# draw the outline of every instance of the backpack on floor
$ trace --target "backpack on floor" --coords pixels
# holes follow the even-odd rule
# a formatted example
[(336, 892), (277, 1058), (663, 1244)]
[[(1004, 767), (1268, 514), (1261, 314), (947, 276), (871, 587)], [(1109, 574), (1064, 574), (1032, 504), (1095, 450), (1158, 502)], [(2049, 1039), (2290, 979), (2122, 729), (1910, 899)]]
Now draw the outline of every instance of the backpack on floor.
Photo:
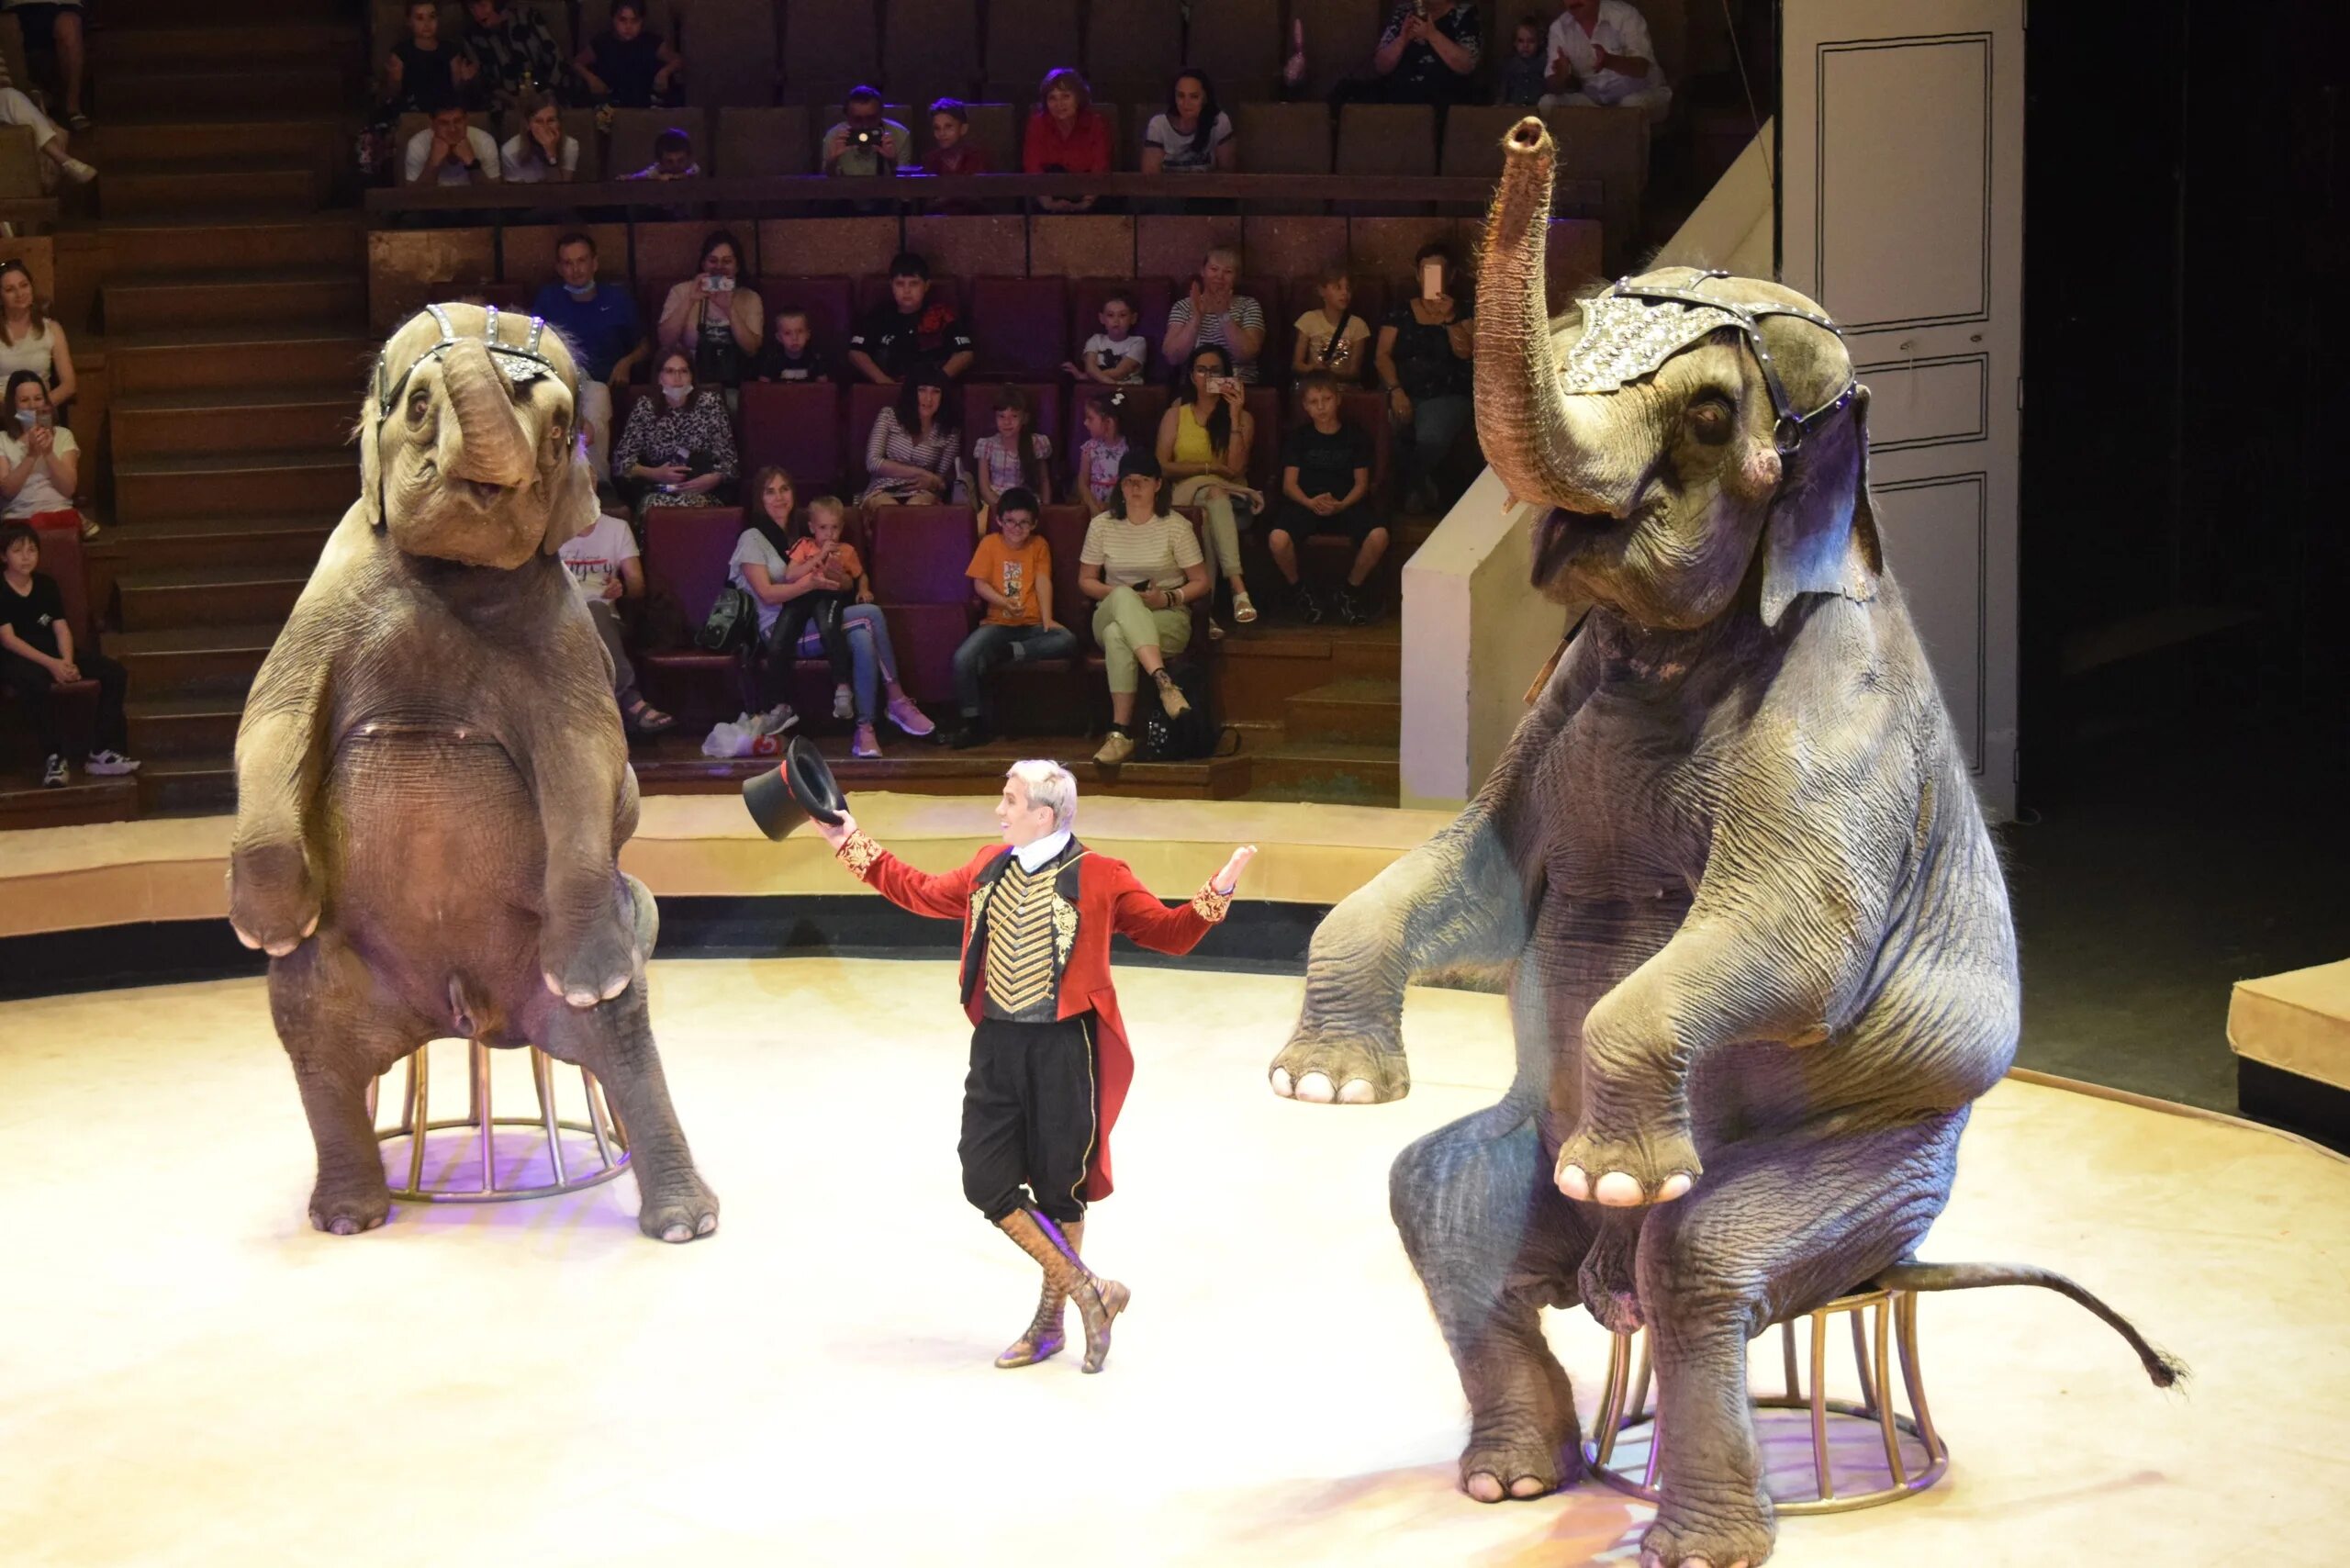
[(1149, 762), (1190, 761), (1214, 755), (1224, 734), (1214, 713), (1212, 682), (1203, 662), (1179, 657), (1168, 662), (1168, 669), (1191, 706), (1180, 719), (1170, 719), (1156, 700), (1155, 681), (1144, 689), (1139, 700), (1147, 706), (1138, 742), (1136, 760)]

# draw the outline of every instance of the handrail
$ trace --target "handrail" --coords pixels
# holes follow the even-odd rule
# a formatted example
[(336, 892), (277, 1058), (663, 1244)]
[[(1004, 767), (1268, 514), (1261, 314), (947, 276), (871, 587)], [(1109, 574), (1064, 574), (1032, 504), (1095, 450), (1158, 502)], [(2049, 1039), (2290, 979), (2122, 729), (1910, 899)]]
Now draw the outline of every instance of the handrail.
[[(1087, 196), (1171, 201), (1203, 199), (1304, 203), (1339, 200), (1400, 204), (1436, 203), (1482, 209), (1490, 200), (1495, 185), (1491, 176), (1394, 176), (1203, 173), (1172, 177), (1128, 173), (1096, 175), (1024, 174), (845, 177), (818, 175), (699, 177), (670, 182), (630, 179), (551, 184), (419, 185), (371, 189), (365, 193), (365, 210), (375, 213), (564, 207), (671, 208), (711, 205), (880, 202), (911, 206)], [(1588, 179), (1560, 180), (1553, 210), (1564, 217), (1598, 217), (1602, 182)]]

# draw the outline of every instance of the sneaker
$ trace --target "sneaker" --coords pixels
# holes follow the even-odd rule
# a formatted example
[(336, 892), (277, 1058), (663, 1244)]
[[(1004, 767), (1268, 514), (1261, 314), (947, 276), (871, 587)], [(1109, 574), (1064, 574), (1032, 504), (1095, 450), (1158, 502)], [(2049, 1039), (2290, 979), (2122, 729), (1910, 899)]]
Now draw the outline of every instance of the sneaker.
[(924, 738), (933, 735), (936, 727), (911, 699), (901, 696), (890, 700), (885, 710), (887, 716), (893, 724), (912, 738)]
[(95, 539), (100, 532), (100, 524), (93, 518), (84, 514), (80, 525), (80, 537), (85, 541)]
[(1349, 587), (1341, 587), (1336, 596), (1338, 617), (1343, 623), (1349, 626), (1364, 625), (1375, 619), (1375, 615), (1366, 598), (1359, 589)]
[(1244, 590), (1234, 593), (1233, 599), (1233, 617), (1236, 622), (1242, 624), (1251, 623), (1258, 619), (1258, 611), (1249, 594)]
[(87, 184), (96, 179), (98, 172), (90, 164), (77, 158), (66, 157), (59, 165), (65, 177), (77, 184)]
[(1301, 584), (1292, 586), (1289, 605), (1290, 614), (1299, 622), (1308, 624), (1319, 624), (1325, 617), (1325, 611), (1311, 589)]
[(953, 749), (968, 750), (988, 744), (993, 737), (985, 723), (976, 717), (966, 717), (952, 735), (948, 743)]
[(1136, 748), (1132, 736), (1125, 731), (1113, 727), (1107, 735), (1102, 745), (1094, 756), (1093, 761), (1100, 766), (1117, 766), (1131, 757)]
[(85, 112), (76, 110), (67, 116), (67, 124), (72, 130), (85, 131), (91, 129), (94, 122)]
[(836, 720), (849, 720), (855, 715), (851, 689), (845, 685), (836, 687), (833, 701), (833, 717)]
[(867, 759), (879, 758), (882, 755), (874, 727), (869, 723), (859, 723), (855, 727), (850, 752), (852, 757)]
[(795, 727), (800, 722), (800, 718), (788, 703), (778, 703), (774, 707), (752, 718), (747, 726), (755, 734), (779, 734)]
[(85, 771), (93, 776), (110, 777), (123, 776), (136, 773), (141, 765), (139, 761), (131, 759), (114, 750), (108, 749), (91, 754), (85, 758)]
[(46, 758), (41, 779), (42, 788), (62, 788), (69, 783), (70, 776), (64, 757), (58, 754), (51, 754)]
[(1155, 678), (1159, 700), (1166, 715), (1171, 719), (1180, 718), (1190, 710), (1190, 705), (1180, 686), (1163, 668)]

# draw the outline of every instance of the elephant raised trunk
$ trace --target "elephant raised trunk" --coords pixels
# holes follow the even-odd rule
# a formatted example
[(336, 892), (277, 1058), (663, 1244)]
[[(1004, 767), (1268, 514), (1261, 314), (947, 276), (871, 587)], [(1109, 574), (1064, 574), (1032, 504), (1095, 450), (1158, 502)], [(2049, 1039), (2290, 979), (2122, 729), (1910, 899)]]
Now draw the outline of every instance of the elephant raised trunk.
[(453, 477), (510, 489), (529, 486), (537, 473), (532, 442), (515, 406), (512, 385), (480, 340), (464, 340), (449, 349), (443, 367), (449, 401), (455, 415), (459, 445), (448, 471)]
[(1479, 283), (1475, 362), (1475, 412), (1480, 442), (1490, 464), (1515, 498), (1580, 512), (1624, 515), (1631, 501), (1631, 487), (1587, 470), (1603, 443), (1576, 438), (1570, 403), (1562, 391), (1547, 303), (1545, 253), (1556, 163), (1556, 146), (1540, 120), (1528, 116), (1504, 138), (1505, 167), (1487, 220)]

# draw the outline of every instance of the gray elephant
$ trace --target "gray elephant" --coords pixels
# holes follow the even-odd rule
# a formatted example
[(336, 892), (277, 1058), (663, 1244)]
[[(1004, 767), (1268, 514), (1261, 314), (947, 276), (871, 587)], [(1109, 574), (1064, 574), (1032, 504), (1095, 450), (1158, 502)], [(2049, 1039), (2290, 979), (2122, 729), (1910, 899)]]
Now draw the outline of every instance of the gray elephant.
[[(1515, 498), (1539, 504), (1534, 579), (1552, 599), (1588, 611), (1481, 792), (1457, 821), (1334, 909), (1312, 942), (1302, 1022), (1270, 1070), (1275, 1092), (1305, 1100), (1374, 1103), (1408, 1090), (1398, 1022), (1407, 980), (1485, 968), (1506, 980), (1518, 1070), (1504, 1101), (1411, 1145), (1392, 1171), (1392, 1210), (1458, 1366), (1472, 1412), (1460, 1482), (1482, 1502), (1547, 1494), (1580, 1473), (1578, 1424), (1566, 1375), (1543, 1341), (1539, 1309), (1581, 1302), (1609, 1328), (1649, 1327), (1658, 1372), (1665, 1499), (1641, 1546), (1645, 1564), (1759, 1565), (1774, 1546), (1774, 1522), (1746, 1394), (1746, 1343), (1770, 1323), (1879, 1276), (1925, 1289), (2021, 1281), (2087, 1294), (2040, 1271), (1909, 1262), (1949, 1194), (1968, 1108), (2010, 1065), (2020, 1022), (2015, 943), (2000, 869), (1923, 651), (1883, 555), (1867, 487), (1867, 394), (1819, 307), (1777, 284), (1675, 269), (1630, 279), (1555, 328), (1546, 316), (1542, 247), (1554, 168), (1551, 140), (1532, 118), (1512, 130), (1482, 261), (1475, 401), (1483, 447)], [(2158, 1383), (2177, 1370), (2131, 1334)]]
[(384, 1224), (389, 1199), (364, 1096), (371, 1081), (429, 1039), (455, 1035), (505, 1047), (530, 1043), (598, 1075), (627, 1133), (646, 1235), (683, 1242), (716, 1229), (718, 1201), (696, 1171), (668, 1097), (650, 1027), (643, 969), (657, 926), (652, 897), (615, 860), (637, 823), (638, 796), (610, 685), (610, 661), (555, 552), (597, 518), (592, 477), (576, 435), (577, 373), (566, 345), (534, 319), (455, 304), (415, 315), (385, 342), (359, 421), (361, 497), (341, 520), (248, 698), (236, 746), (239, 807), (230, 858), (230, 917), (241, 940), (271, 955), (269, 997), (314, 1137), (319, 1169), (308, 1212), (318, 1228), (348, 1235)]

